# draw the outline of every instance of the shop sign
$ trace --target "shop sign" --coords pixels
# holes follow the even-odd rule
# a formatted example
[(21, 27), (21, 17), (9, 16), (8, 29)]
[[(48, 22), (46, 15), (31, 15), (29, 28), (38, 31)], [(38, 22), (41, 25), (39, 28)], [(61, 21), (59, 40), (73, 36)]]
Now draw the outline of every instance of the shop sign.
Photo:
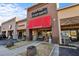
[(43, 9), (35, 11), (36, 12), (32, 12), (32, 18), (43, 15), (48, 13), (48, 12), (47, 8), (43, 8)]
[(25, 24), (21, 24), (23, 25), (17, 25), (20, 27), (25, 26)]

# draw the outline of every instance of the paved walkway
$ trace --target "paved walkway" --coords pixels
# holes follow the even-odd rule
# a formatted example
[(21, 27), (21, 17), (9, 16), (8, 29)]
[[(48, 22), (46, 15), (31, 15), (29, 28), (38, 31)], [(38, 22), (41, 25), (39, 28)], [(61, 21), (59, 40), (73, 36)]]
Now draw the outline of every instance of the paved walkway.
[(36, 42), (34, 42), (31, 44), (27, 45), (17, 48), (11, 50), (7, 48), (3, 47), (5, 46), (0, 46), (0, 56), (15, 56), (22, 52), (26, 51), (26, 49), (27, 47), (32, 45), (36, 46), (42, 42), (34, 41)]
[(4, 47), (5, 46), (0, 46), (0, 56), (9, 56), (13, 54), (9, 52), (11, 51), (9, 49)]

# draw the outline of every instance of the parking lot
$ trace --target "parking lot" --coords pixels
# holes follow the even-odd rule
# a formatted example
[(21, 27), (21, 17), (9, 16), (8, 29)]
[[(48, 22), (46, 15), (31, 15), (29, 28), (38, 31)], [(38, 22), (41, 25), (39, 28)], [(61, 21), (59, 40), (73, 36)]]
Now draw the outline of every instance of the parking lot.
[(67, 46), (67, 48), (65, 47), (59, 47), (59, 56), (79, 56), (79, 48), (75, 47), (72, 48), (72, 47)]

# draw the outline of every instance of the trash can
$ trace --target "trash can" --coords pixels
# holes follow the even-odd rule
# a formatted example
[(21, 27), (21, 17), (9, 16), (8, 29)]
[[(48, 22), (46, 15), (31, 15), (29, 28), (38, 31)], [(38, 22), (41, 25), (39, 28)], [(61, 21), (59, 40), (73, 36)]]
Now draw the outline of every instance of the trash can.
[(29, 56), (35, 56), (37, 54), (37, 50), (35, 46), (29, 46), (27, 49), (26, 55)]

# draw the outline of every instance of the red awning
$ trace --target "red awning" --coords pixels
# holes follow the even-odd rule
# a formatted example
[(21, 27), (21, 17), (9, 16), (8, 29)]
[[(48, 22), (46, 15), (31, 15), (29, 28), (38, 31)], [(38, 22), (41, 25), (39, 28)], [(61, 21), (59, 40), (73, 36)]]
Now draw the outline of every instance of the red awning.
[(35, 18), (37, 19), (32, 19), (28, 21), (28, 26), (26, 27), (30, 29), (39, 28), (46, 28), (51, 26), (51, 20), (50, 16), (43, 16), (45, 17)]

